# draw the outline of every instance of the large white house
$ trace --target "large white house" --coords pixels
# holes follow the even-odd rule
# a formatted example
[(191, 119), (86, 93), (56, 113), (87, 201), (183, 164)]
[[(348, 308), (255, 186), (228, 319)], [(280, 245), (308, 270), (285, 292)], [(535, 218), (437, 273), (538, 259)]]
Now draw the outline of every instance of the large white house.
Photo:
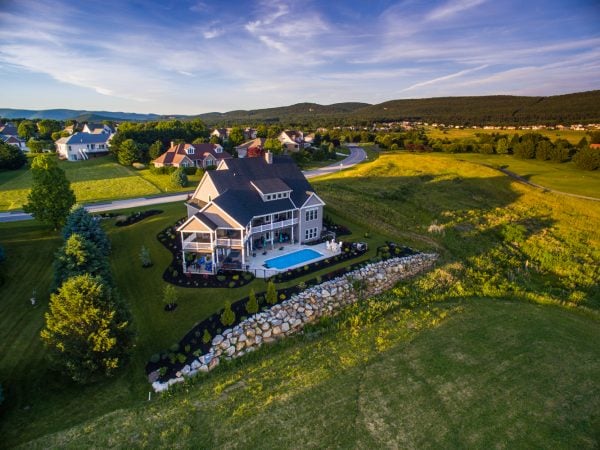
[(263, 157), (221, 160), (216, 170), (206, 172), (193, 195), (187, 202), (188, 218), (177, 230), (181, 234), (184, 273), (214, 273), (221, 269), (236, 270), (245, 270), (257, 251), (270, 251), (285, 245), (302, 244), (321, 238), (324, 204), (290, 156), (274, 156), (268, 151)]
[(67, 137), (60, 138), (55, 142), (57, 151), (60, 158), (72, 161), (86, 160), (92, 157), (102, 156), (108, 154), (109, 148), (108, 144), (112, 135), (108, 133), (87, 133), (79, 132)]

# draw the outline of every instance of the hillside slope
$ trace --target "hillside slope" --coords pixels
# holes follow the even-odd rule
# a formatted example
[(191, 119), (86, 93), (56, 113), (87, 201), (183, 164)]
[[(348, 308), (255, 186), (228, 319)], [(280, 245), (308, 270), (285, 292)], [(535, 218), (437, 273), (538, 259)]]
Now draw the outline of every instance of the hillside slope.
[(351, 102), (322, 105), (315, 103), (300, 103), (288, 106), (249, 110), (237, 110), (226, 112), (213, 112), (195, 115), (167, 115), (126, 113), (120, 112), (72, 110), (46, 110), (36, 111), (30, 110), (0, 109), (0, 117), (9, 118), (44, 118), (57, 119), (141, 121), (171, 118), (187, 119), (200, 118), (210, 125), (276, 123), (306, 125), (324, 125), (380, 121), (415, 120), (456, 124), (503, 124), (507, 125), (593, 123), (600, 123), (600, 90), (545, 97), (535, 97), (500, 95), (465, 97), (447, 97), (416, 99), (393, 100), (374, 105), (357, 102)]
[[(176, 313), (166, 319), (154, 291), (160, 292), (160, 274), (170, 254), (161, 254), (154, 239), (149, 241), (156, 269), (134, 268), (130, 257), (142, 244), (140, 233), (152, 237), (166, 226), (166, 216), (128, 230), (109, 228), (115, 251), (115, 277), (124, 297), (130, 301), (140, 336), (131, 364), (118, 377), (86, 388), (63, 385), (47, 376), (30, 310), (23, 307), (22, 321), (30, 325), (24, 333), (9, 316), (23, 306), (23, 295), (13, 299), (8, 290), (0, 291), (10, 299), (0, 316), (0, 332), (20, 334), (11, 341), (28, 342), (27, 352), (35, 357), (35, 375), (24, 370), (33, 364), (12, 351), (0, 363), (0, 374), (18, 373), (10, 388), (22, 390), (18, 405), (4, 414), (0, 429), (8, 446), (38, 439), (24, 447), (237, 447), (444, 447), (593, 447), (597, 439), (599, 398), (600, 300), (600, 204), (562, 197), (524, 186), (486, 167), (433, 154), (388, 153), (371, 162), (312, 181), (332, 212), (362, 225), (363, 230), (384, 234), (400, 243), (440, 253), (437, 268), (418, 279), (402, 283), (388, 293), (347, 310), (342, 316), (305, 331), (305, 335), (238, 360), (232, 367), (223, 367), (169, 397), (146, 402), (148, 387), (142, 368), (151, 354), (165, 348), (181, 336), (180, 324), (204, 317), (193, 308), (219, 308), (222, 297), (236, 294), (187, 290)], [(38, 243), (28, 238), (26, 245), (12, 240), (6, 250), (27, 255)], [(26, 261), (50, 277), (48, 261)]]

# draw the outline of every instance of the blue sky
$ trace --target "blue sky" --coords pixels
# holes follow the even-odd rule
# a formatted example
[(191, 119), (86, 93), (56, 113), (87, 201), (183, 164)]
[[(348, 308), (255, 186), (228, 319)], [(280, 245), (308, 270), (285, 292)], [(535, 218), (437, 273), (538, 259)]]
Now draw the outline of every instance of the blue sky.
[(0, 0), (0, 107), (29, 108), (66, 108), (183, 114), (270, 107), (309, 101), (324, 104), (346, 101), (376, 103), (391, 99), (490, 94), (545, 95), (600, 89), (600, 1), (483, 0), (397, 1), (385, 0), (321, 1), (299, 0), (244, 1), (88, 1)]

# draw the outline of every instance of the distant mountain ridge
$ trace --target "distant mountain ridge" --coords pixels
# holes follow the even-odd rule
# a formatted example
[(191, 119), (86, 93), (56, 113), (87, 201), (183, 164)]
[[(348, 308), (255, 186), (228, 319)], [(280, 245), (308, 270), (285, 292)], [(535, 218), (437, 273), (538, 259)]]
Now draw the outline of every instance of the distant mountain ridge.
[(600, 123), (600, 90), (544, 97), (499, 95), (483, 96), (441, 97), (418, 99), (393, 100), (374, 105), (360, 102), (349, 102), (327, 105), (305, 102), (287, 106), (249, 110), (236, 110), (223, 113), (219, 112), (212, 112), (195, 115), (167, 115), (61, 109), (36, 110), (0, 108), (0, 117), (11, 119), (17, 118), (92, 121), (110, 120), (123, 121), (143, 121), (176, 118), (183, 119), (200, 118), (209, 125), (224, 125), (265, 123), (308, 124), (344, 122), (362, 122), (416, 120), (449, 124), (509, 124), (518, 125), (552, 123)]

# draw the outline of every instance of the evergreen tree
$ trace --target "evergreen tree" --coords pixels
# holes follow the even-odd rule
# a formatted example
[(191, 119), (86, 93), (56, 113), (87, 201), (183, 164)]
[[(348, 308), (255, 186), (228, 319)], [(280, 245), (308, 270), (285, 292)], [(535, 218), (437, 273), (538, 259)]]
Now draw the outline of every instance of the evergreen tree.
[(171, 183), (173, 186), (180, 187), (185, 187), (188, 185), (189, 181), (186, 173), (184, 168), (183, 167), (179, 167), (176, 171), (171, 174)]
[(66, 224), (62, 231), (62, 235), (65, 240), (69, 238), (73, 234), (77, 234), (89, 241), (93, 242), (100, 251), (105, 255), (109, 255), (111, 248), (110, 242), (105, 232), (101, 226), (99, 220), (87, 212), (83, 206), (79, 205), (72, 209), (66, 220)]
[(139, 152), (137, 144), (131, 139), (127, 139), (120, 144), (118, 152), (117, 157), (119, 164), (126, 166), (131, 166), (135, 161), (139, 159)]
[(33, 160), (31, 168), (33, 181), (32, 182), (32, 188), (28, 196), (28, 202), (24, 207), (25, 212), (31, 213), (37, 219), (52, 226), (56, 229), (63, 225), (68, 214), (75, 201), (75, 196), (70, 187), (70, 183), (67, 179), (63, 170), (59, 168), (53, 156), (44, 154), (37, 156)]
[(147, 247), (143, 246), (142, 245), (139, 255), (140, 260), (142, 264), (142, 267), (148, 267), (152, 266), (152, 262), (149, 249)]
[(54, 264), (54, 288), (57, 289), (67, 279), (79, 275), (88, 274), (99, 277), (106, 284), (112, 284), (112, 278), (108, 261), (104, 254), (100, 251), (92, 241), (88, 241), (78, 234), (72, 234), (65, 242), (56, 254)]
[(258, 312), (259, 308), (259, 307), (255, 293), (254, 289), (252, 288), (251, 287), (248, 300), (246, 304), (246, 310), (248, 314), (254, 314)]
[(277, 301), (277, 291), (276, 291), (274, 283), (270, 280), (267, 285), (266, 298), (266, 302), (271, 305), (273, 305), (278, 302)]
[(0, 142), (0, 170), (4, 169), (9, 170), (15, 170), (20, 168), (27, 162), (27, 158), (19, 148), (13, 145), (7, 144), (3, 142)]
[(77, 382), (83, 383), (92, 380), (96, 374), (110, 375), (123, 364), (124, 357), (131, 343), (128, 320), (119, 308), (111, 289), (105, 286), (102, 280), (86, 274), (67, 279), (57, 293), (51, 295), (49, 310), (45, 315), (45, 326), (41, 333), (41, 337), (47, 348), (50, 358), (59, 369)]
[(162, 297), (163, 302), (167, 308), (171, 307), (176, 303), (177, 299), (177, 292), (174, 286), (170, 284), (166, 284), (164, 289), (163, 292), (163, 299)]
[(224, 326), (228, 326), (232, 325), (235, 321), (235, 313), (231, 310), (231, 305), (228, 301), (225, 305), (223, 312), (220, 317), (221, 322)]

